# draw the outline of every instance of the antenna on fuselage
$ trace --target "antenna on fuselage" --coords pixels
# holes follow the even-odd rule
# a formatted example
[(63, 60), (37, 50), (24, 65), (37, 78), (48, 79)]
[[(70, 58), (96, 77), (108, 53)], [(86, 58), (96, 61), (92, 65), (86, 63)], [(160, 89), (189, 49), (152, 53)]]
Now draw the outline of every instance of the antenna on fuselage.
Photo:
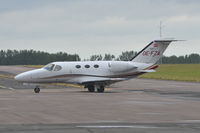
[[(162, 36), (163, 31), (162, 31), (164, 27), (162, 21), (160, 21), (159, 30), (159, 35), (161, 40)], [(163, 54), (158, 63), (162, 64), (162, 62)]]
[(162, 21), (160, 21), (159, 31), (159, 35), (161, 39), (162, 37), (162, 30), (163, 28)]

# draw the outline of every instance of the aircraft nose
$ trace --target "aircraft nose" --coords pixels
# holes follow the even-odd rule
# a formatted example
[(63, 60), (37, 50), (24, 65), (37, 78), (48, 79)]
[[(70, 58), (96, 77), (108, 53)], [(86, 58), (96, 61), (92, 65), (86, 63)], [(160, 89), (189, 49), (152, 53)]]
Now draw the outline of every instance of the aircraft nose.
[(42, 72), (42, 70), (38, 69), (40, 70), (36, 69), (38, 70), (33, 70), (29, 71), (19, 74), (14, 77), (15, 80), (21, 82), (31, 82), (37, 79), (38, 74)]
[(22, 81), (23, 80), (23, 76), (20, 74), (17, 75), (13, 78), (18, 81)]
[(29, 80), (31, 75), (32, 74), (30, 74), (26, 72), (24, 73), (22, 73), (15, 76), (14, 79), (20, 82), (25, 82)]

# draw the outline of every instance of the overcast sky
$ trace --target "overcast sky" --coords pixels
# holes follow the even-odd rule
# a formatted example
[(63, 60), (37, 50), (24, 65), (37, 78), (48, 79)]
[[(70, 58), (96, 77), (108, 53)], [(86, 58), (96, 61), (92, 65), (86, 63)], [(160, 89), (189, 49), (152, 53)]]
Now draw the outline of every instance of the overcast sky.
[(200, 53), (200, 0), (0, 0), (0, 49), (31, 49), (52, 52), (56, 52), (61, 51), (73, 54), (75, 53), (79, 54), (82, 58), (87, 58), (93, 54), (100, 54), (111, 53), (118, 56), (123, 51), (129, 50), (139, 51), (152, 40), (159, 39), (159, 24), (161, 20), (163, 24), (162, 36), (165, 38), (172, 38), (187, 40), (183, 42), (178, 42), (171, 44), (165, 53), (165, 55), (183, 55), (193, 53)]

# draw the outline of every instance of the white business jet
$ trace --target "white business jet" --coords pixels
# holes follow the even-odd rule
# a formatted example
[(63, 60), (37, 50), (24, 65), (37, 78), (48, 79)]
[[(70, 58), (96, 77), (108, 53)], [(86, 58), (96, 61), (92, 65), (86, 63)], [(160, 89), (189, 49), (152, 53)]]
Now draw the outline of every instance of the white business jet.
[[(150, 72), (155, 72), (154, 69), (158, 67), (157, 63), (170, 43), (178, 40), (168, 39), (163, 40), (155, 40), (150, 43), (143, 49), (134, 57), (129, 61), (91, 61), (57, 62), (53, 62), (47, 65), (42, 68), (30, 71), (25, 72), (17, 75), (15, 79), (20, 82), (27, 83), (41, 84), (42, 83), (56, 83), (60, 82), (65, 83), (69, 83), (83, 85), (86, 89), (87, 87), (89, 92), (104, 92), (105, 86), (121, 81), (130, 80), (128, 79), (134, 78), (142, 74)], [(39, 93), (40, 89), (38, 85), (34, 88), (35, 93)]]

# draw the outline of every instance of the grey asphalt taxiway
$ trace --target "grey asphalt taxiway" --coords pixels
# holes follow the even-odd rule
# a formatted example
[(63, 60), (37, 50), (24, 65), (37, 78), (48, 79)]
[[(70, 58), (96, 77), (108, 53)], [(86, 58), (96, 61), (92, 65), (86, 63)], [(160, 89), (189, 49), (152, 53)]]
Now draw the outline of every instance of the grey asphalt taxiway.
[(20, 84), (11, 77), (21, 72), (33, 69), (20, 66), (0, 66), (0, 133), (7, 133), (14, 132), (19, 133), (23, 132), (30, 133), (38, 133), (42, 132), (49, 133), (61, 133), (68, 132), (87, 133), (98, 132), (102, 133), (119, 132), (140, 132), (145, 133), (165, 132), (186, 133), (190, 132), (195, 133), (200, 133), (200, 83), (173, 81), (142, 79), (135, 79), (115, 84), (106, 89), (106, 93), (88, 93), (85, 89), (81, 88), (61, 86), (51, 85), (44, 85), (41, 89), (41, 93), (35, 94), (32, 87)]

